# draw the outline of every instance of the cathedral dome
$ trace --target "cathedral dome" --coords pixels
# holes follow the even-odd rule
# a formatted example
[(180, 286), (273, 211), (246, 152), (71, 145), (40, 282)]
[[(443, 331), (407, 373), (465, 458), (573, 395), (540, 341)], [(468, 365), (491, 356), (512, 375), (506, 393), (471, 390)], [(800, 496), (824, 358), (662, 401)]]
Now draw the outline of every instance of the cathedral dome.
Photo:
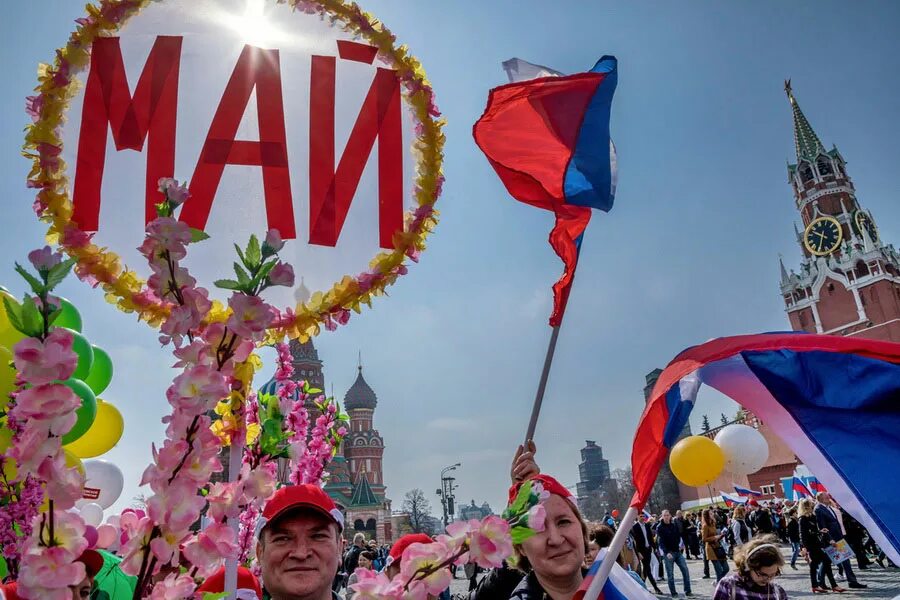
[(375, 409), (377, 404), (377, 399), (374, 392), (364, 379), (362, 373), (362, 367), (359, 367), (359, 373), (354, 383), (345, 395), (344, 402), (344, 407), (347, 410), (362, 409)]

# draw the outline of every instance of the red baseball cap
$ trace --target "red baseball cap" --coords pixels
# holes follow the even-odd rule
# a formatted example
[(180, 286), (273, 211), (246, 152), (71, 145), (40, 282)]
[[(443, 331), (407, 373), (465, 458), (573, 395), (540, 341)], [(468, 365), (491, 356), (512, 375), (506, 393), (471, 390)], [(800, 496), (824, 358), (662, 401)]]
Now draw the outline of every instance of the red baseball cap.
[(409, 534), (403, 536), (396, 542), (392, 545), (386, 564), (388, 565), (401, 560), (403, 552), (411, 545), (415, 543), (432, 544), (434, 541), (429, 535), (419, 533)]
[[(551, 476), (544, 474), (538, 474), (528, 480), (538, 482), (542, 484), (544, 490), (548, 492), (562, 497), (570, 501), (573, 505), (577, 506), (577, 501), (574, 495), (564, 486), (557, 480)], [(521, 487), (525, 482), (516, 482), (509, 488), (508, 499), (508, 505), (513, 503)]]
[[(254, 598), (257, 600), (262, 600), (262, 589), (258, 580), (249, 569), (242, 567), (238, 567), (237, 576), (237, 598), (242, 600)], [(203, 592), (220, 593), (225, 591), (225, 566), (218, 569), (213, 575), (209, 577), (197, 588), (196, 592)], [(252, 597), (252, 593), (257, 594)]]
[(283, 487), (277, 490), (265, 505), (259, 528), (260, 531), (271, 522), (283, 516), (290, 511), (299, 508), (309, 508), (319, 512), (333, 521), (343, 530), (344, 524), (344, 516), (331, 499), (320, 486), (312, 484), (301, 484)]
[(94, 578), (104, 566), (104, 559), (100, 553), (91, 549), (87, 549), (78, 557), (77, 562), (85, 563), (86, 572), (87, 576)]

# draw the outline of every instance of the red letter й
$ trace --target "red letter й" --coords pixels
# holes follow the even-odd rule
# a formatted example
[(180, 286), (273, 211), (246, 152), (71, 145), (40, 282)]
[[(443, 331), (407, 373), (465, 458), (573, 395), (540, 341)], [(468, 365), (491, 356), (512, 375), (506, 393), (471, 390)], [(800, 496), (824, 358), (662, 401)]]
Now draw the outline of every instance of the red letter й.
[(403, 227), (402, 187), (402, 165), (403, 159), (399, 81), (394, 71), (378, 68), (353, 128), (338, 166), (335, 171), (335, 75), (336, 61), (335, 57), (313, 56), (311, 80), (310, 138), (310, 243), (325, 246), (336, 246), (346, 217), (374, 143), (378, 137), (379, 218), (379, 243), (382, 248), (393, 248), (392, 236)]
[[(184, 204), (179, 219), (195, 228), (203, 229), (207, 223), (212, 205), (226, 164), (261, 166), (263, 179), (268, 226), (279, 230), (284, 239), (296, 238), (289, 173), (279, 56), (278, 50), (261, 49), (250, 45), (245, 45), (223, 94), (212, 122), (189, 187), (191, 198)], [(254, 87), (256, 88), (259, 141), (235, 141), (237, 131)]]
[(73, 199), (74, 208), (73, 219), (84, 232), (98, 230), (102, 179), (105, 163), (108, 122), (117, 151), (128, 149), (141, 152), (149, 133), (146, 176), (145, 217), (147, 223), (156, 216), (154, 205), (164, 199), (158, 189), (158, 178), (172, 176), (174, 171), (177, 100), (182, 36), (158, 36), (142, 71), (133, 98), (130, 93), (118, 37), (100, 37), (93, 41), (90, 68), (85, 91), (77, 159)]

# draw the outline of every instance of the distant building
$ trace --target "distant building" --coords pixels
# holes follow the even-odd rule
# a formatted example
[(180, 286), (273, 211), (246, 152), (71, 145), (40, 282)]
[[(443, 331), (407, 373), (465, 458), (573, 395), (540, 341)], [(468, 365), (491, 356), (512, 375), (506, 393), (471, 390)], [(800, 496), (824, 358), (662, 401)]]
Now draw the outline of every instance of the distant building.
[(576, 485), (577, 495), (580, 503), (584, 501), (591, 495), (600, 491), (606, 481), (610, 479), (609, 461), (603, 458), (602, 448), (592, 440), (586, 440), (586, 446), (580, 450), (582, 460), (579, 466), (580, 481)]
[(463, 505), (459, 507), (458, 512), (459, 519), (466, 521), (472, 519), (480, 520), (490, 515), (494, 514), (489, 504), (485, 502), (480, 506), (476, 505), (473, 498), (470, 505)]

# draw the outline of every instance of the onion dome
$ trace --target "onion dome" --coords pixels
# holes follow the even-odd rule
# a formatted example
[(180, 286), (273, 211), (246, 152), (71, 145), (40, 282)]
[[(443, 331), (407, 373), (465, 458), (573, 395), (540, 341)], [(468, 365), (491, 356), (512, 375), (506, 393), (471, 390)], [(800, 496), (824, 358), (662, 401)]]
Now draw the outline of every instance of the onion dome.
[(344, 397), (344, 407), (346, 410), (363, 409), (375, 409), (377, 405), (377, 399), (374, 392), (364, 379), (362, 373), (362, 367), (359, 366), (356, 380)]

